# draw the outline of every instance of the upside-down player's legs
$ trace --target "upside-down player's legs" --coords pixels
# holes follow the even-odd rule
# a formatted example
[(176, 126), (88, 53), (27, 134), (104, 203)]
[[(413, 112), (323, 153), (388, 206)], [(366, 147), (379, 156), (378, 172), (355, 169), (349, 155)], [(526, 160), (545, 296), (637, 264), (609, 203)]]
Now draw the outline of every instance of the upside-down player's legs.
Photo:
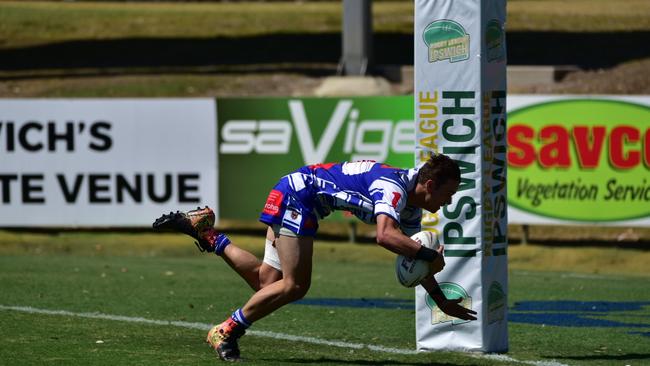
[(282, 269), (282, 278), (264, 287), (253, 295), (241, 310), (248, 321), (255, 322), (286, 304), (304, 297), (308, 290), (311, 283), (313, 244), (313, 238), (306, 236), (291, 237), (280, 234), (276, 239), (275, 243)]

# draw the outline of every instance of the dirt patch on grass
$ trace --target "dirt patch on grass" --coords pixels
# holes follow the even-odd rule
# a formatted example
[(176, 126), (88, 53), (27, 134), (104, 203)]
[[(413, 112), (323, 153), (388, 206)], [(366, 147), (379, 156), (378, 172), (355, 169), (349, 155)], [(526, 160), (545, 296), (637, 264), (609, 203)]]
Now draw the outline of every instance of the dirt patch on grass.
[(275, 74), (250, 72), (252, 73), (222, 74), (198, 74), (186, 73), (163, 75), (110, 75), (104, 76), (44, 77), (21, 79), (11, 79), (0, 83), (0, 97), (46, 97), (50, 98), (63, 97), (78, 98), (89, 97), (196, 97), (271, 96), (294, 96), (311, 95), (313, 91), (320, 83), (320, 79), (293, 73), (281, 73)]
[[(291, 96), (314, 96), (314, 92), (326, 77), (336, 75), (336, 64), (320, 64), (313, 65), (309, 72), (291, 72), (287, 66), (278, 65), (279, 71), (274, 73), (272, 67), (261, 71), (254, 68), (237, 71), (229, 70), (225, 72), (184, 69), (168, 73), (156, 74), (121, 74), (119, 70), (113, 70), (104, 76), (94, 73), (90, 75), (50, 76), (46, 73), (32, 76), (11, 77), (10, 74), (4, 74), (4, 80), (0, 85), (0, 97), (202, 97)], [(609, 69), (586, 70), (569, 73), (561, 80), (557, 82), (515, 86), (509, 88), (509, 94), (580, 94), (591, 95), (606, 94), (629, 95), (650, 95), (650, 58), (622, 63)], [(412, 67), (402, 67), (401, 77), (390, 77), (391, 93), (395, 95), (413, 94)], [(395, 68), (391, 68), (391, 73), (395, 75)]]
[(623, 63), (614, 67), (607, 69), (588, 70), (569, 73), (565, 78), (558, 82), (550, 84), (533, 85), (510, 88), (509, 93), (514, 94), (650, 94), (650, 59), (642, 59)]
[(623, 250), (615, 248), (591, 248), (587, 247), (561, 248), (550, 248), (546, 246), (530, 245), (526, 246), (511, 246), (508, 250), (509, 269), (524, 270), (583, 273), (594, 274), (613, 274), (646, 276), (650, 274), (647, 263), (650, 259), (650, 251), (634, 250)]

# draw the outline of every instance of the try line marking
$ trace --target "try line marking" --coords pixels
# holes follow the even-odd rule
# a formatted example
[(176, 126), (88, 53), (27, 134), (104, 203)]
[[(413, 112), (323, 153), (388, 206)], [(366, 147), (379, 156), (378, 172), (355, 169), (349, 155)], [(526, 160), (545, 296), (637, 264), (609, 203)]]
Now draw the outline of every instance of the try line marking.
[[(64, 310), (58, 310), (40, 309), (27, 306), (12, 306), (0, 305), (0, 310), (14, 311), (35, 314), (53, 315), (117, 321), (155, 325), (180, 327), (208, 331), (213, 325), (205, 323), (192, 322), (159, 320), (136, 317), (106, 314), (95, 312), (72, 312)], [(267, 331), (251, 330), (247, 330), (247, 334), (258, 337), (277, 339), (298, 342), (352, 349), (367, 349), (373, 351), (395, 354), (412, 355), (420, 353), (414, 350), (386, 347), (368, 344), (356, 343), (328, 340), (318, 338), (292, 335)], [(477, 354), (471, 353), (473, 357), (495, 360), (506, 362), (514, 362), (536, 366), (569, 366), (555, 361), (520, 361), (506, 355), (498, 354)]]

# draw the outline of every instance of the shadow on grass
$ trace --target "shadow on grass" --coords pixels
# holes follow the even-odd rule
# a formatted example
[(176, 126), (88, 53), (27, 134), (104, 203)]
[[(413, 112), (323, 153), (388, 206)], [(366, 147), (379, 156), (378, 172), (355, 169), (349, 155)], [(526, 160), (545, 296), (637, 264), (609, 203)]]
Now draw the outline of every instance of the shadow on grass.
[[(308, 359), (303, 359), (299, 358), (293, 359), (287, 359), (281, 360), (281, 364), (304, 364), (327, 365), (393, 365), (418, 366), (422, 365), (433, 366), (451, 366), (456, 364), (448, 363), (438, 363), (427, 361), (413, 362), (390, 360), (365, 360), (361, 359), (355, 360), (344, 360), (333, 358), (320, 357), (322, 358)], [(260, 359), (263, 361), (267, 361), (270, 363), (280, 361), (276, 359), (272, 360), (270, 359)]]
[[(141, 73), (143, 68), (150, 72), (167, 68), (206, 68), (204, 72), (227, 72), (246, 65), (277, 65), (281, 68), (291, 69), (296, 65), (315, 64), (337, 64), (341, 53), (341, 35), (337, 33), (305, 34), (292, 34), (288, 33), (230, 38), (226, 37), (206, 38), (136, 38), (93, 40), (77, 40), (18, 48), (0, 49), (0, 71), (57, 70), (63, 74), (68, 70), (81, 69), (100, 69), (96, 75), (105, 75), (102, 69), (120, 69), (120, 74)], [(609, 67), (629, 60), (650, 57), (650, 32), (646, 31), (627, 32), (566, 33), (562, 32), (512, 32), (507, 34), (508, 52), (508, 63), (514, 65), (575, 65), (585, 68)], [(413, 34), (391, 33), (376, 33), (374, 37), (374, 49), (375, 63), (379, 65), (413, 65)], [(298, 67), (298, 72), (311, 73), (324, 72), (317, 67)], [(277, 68), (268, 68), (268, 72), (277, 72)]]
[[(533, 247), (565, 247), (569, 248), (582, 247), (605, 247), (610, 248), (615, 247), (619, 249), (635, 249), (650, 250), (650, 241), (644, 238), (637, 241), (624, 241), (589, 239), (575, 239), (567, 238), (555, 240), (553, 239), (541, 239), (535, 238), (528, 244), (524, 244)], [(90, 234), (99, 233), (114, 233), (166, 235), (169, 233), (161, 232), (154, 232), (148, 227), (107, 227), (84, 229), (86, 228), (66, 227), (3, 227), (2, 230), (14, 233), (35, 233), (53, 235), (57, 235), (60, 233), (86, 233)], [(223, 230), (230, 235), (242, 235), (264, 237), (267, 231), (265, 227), (252, 228), (236, 227), (226, 227), (220, 226), (219, 229)], [(349, 242), (349, 236), (345, 228), (338, 233), (332, 232), (318, 232), (316, 239), (324, 241), (340, 241)], [(354, 243), (376, 245), (376, 240), (373, 230), (373, 235), (357, 235)], [(519, 238), (508, 239), (508, 246), (514, 246), (524, 245)], [(250, 222), (255, 218), (249, 218)]]
[(562, 239), (535, 239), (531, 240), (529, 239), (532, 244), (523, 244), (520, 239), (509, 239), (509, 245), (524, 245), (552, 247), (567, 247), (567, 248), (579, 246), (584, 246), (606, 248), (611, 248), (615, 247), (619, 249), (637, 249), (646, 250), (650, 249), (650, 240), (645, 239), (645, 238), (634, 241), (621, 241), (602, 239), (578, 239), (564, 238)]
[(550, 356), (545, 356), (545, 358), (552, 359), (561, 359), (587, 361), (603, 361), (607, 360), (612, 361), (640, 360), (646, 360), (650, 361), (650, 353), (643, 354), (633, 353), (628, 354), (612, 355), (599, 355), (577, 356), (568, 356), (564, 355)]

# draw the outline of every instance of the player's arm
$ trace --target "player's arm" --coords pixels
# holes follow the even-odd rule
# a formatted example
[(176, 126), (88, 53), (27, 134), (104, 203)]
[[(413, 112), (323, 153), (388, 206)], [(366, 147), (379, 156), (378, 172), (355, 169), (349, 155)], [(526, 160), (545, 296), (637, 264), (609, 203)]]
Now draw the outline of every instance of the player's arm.
[(432, 275), (441, 271), (445, 267), (444, 258), (442, 254), (443, 246), (436, 250), (431, 249), (421, 245), (402, 233), (400, 229), (397, 221), (387, 214), (379, 214), (376, 219), (377, 223), (376, 227), (377, 233), (377, 243), (381, 246), (394, 253), (404, 255), (410, 258), (421, 259), (431, 263), (431, 273)]
[(394, 253), (404, 255), (410, 258), (414, 258), (420, 249), (421, 245), (402, 233), (396, 220), (386, 214), (379, 214), (376, 219), (377, 223), (376, 228), (376, 240), (379, 245)]
[(420, 283), (438, 306), (445, 314), (464, 320), (476, 320), (476, 312), (470, 309), (465, 308), (459, 304), (463, 299), (461, 298), (448, 300), (442, 291), (437, 281), (433, 276), (429, 276)]

